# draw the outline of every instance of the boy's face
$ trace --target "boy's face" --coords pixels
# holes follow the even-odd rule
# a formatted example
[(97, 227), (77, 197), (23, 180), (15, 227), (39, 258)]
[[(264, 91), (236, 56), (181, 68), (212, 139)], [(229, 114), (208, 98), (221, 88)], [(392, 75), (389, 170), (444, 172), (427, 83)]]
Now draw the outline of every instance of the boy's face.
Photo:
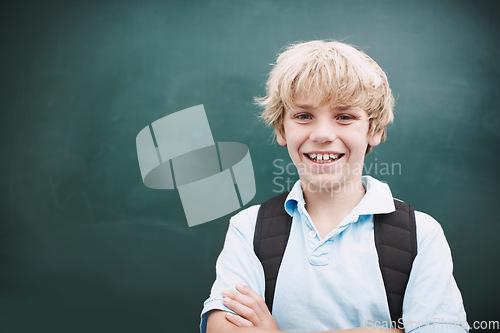
[(290, 157), (298, 170), (304, 192), (319, 191), (339, 191), (343, 189), (347, 191), (359, 188), (362, 174), (365, 153), (368, 145), (375, 146), (380, 143), (383, 129), (372, 136), (368, 136), (369, 126), (368, 114), (362, 109), (357, 107), (343, 108), (333, 108), (328, 105), (319, 105), (320, 98), (310, 97), (297, 98), (295, 107), (285, 110), (284, 121), (284, 137), (277, 132), (277, 140), (280, 145), (287, 146)]

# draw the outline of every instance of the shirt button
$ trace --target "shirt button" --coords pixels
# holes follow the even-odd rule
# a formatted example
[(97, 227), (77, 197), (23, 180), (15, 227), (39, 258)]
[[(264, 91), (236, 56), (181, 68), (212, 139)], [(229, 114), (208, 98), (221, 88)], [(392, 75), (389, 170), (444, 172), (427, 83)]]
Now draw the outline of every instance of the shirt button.
[(317, 266), (323, 266), (328, 265), (329, 261), (328, 257), (326, 256), (319, 256), (321, 257), (315, 256), (310, 256), (309, 259), (310, 264)]
[(312, 238), (316, 237), (316, 232), (312, 230), (309, 232), (309, 236)]

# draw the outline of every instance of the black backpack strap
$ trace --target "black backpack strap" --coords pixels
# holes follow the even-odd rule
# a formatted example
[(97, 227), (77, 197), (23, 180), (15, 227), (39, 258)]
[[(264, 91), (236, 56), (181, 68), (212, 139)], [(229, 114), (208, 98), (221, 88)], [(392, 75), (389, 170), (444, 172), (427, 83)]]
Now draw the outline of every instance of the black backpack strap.
[(285, 192), (270, 199), (261, 205), (258, 213), (255, 230), (254, 241), (254, 252), (261, 262), (264, 270), (265, 278), (265, 299), (269, 310), (272, 314), (272, 308), (277, 277), (289, 236), (291, 227), (292, 217), (284, 210), (284, 204), (289, 192)]
[(375, 244), (377, 251), (379, 260), (379, 264), (386, 291), (387, 299), (392, 322), (399, 326), (402, 316), (403, 298), (409, 278), (413, 262), (417, 252), (416, 224), (415, 221), (414, 209), (406, 203), (398, 200), (393, 200), (397, 211), (387, 214), (378, 214), (374, 215), (374, 230)]

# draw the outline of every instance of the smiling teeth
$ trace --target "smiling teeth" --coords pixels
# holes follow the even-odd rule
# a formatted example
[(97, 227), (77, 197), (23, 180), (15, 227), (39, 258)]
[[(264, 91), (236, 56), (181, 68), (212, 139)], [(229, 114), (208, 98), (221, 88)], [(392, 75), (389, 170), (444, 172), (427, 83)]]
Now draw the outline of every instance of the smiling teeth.
[(338, 160), (340, 158), (344, 155), (342, 154), (336, 154), (332, 153), (326, 154), (322, 154), (310, 153), (312, 154), (307, 154), (307, 155), (312, 161), (322, 163), (326, 163)]

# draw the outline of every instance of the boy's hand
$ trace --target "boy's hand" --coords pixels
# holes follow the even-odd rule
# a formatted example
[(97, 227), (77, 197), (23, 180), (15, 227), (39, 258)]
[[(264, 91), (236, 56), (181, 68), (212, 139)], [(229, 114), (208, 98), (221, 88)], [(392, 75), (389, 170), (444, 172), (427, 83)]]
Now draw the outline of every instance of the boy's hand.
[(224, 297), (224, 305), (238, 314), (236, 315), (228, 312), (226, 315), (226, 319), (239, 327), (249, 327), (253, 326), (265, 329), (280, 331), (274, 319), (269, 311), (263, 298), (249, 287), (237, 284), (236, 289), (240, 292), (227, 290), (222, 293)]

